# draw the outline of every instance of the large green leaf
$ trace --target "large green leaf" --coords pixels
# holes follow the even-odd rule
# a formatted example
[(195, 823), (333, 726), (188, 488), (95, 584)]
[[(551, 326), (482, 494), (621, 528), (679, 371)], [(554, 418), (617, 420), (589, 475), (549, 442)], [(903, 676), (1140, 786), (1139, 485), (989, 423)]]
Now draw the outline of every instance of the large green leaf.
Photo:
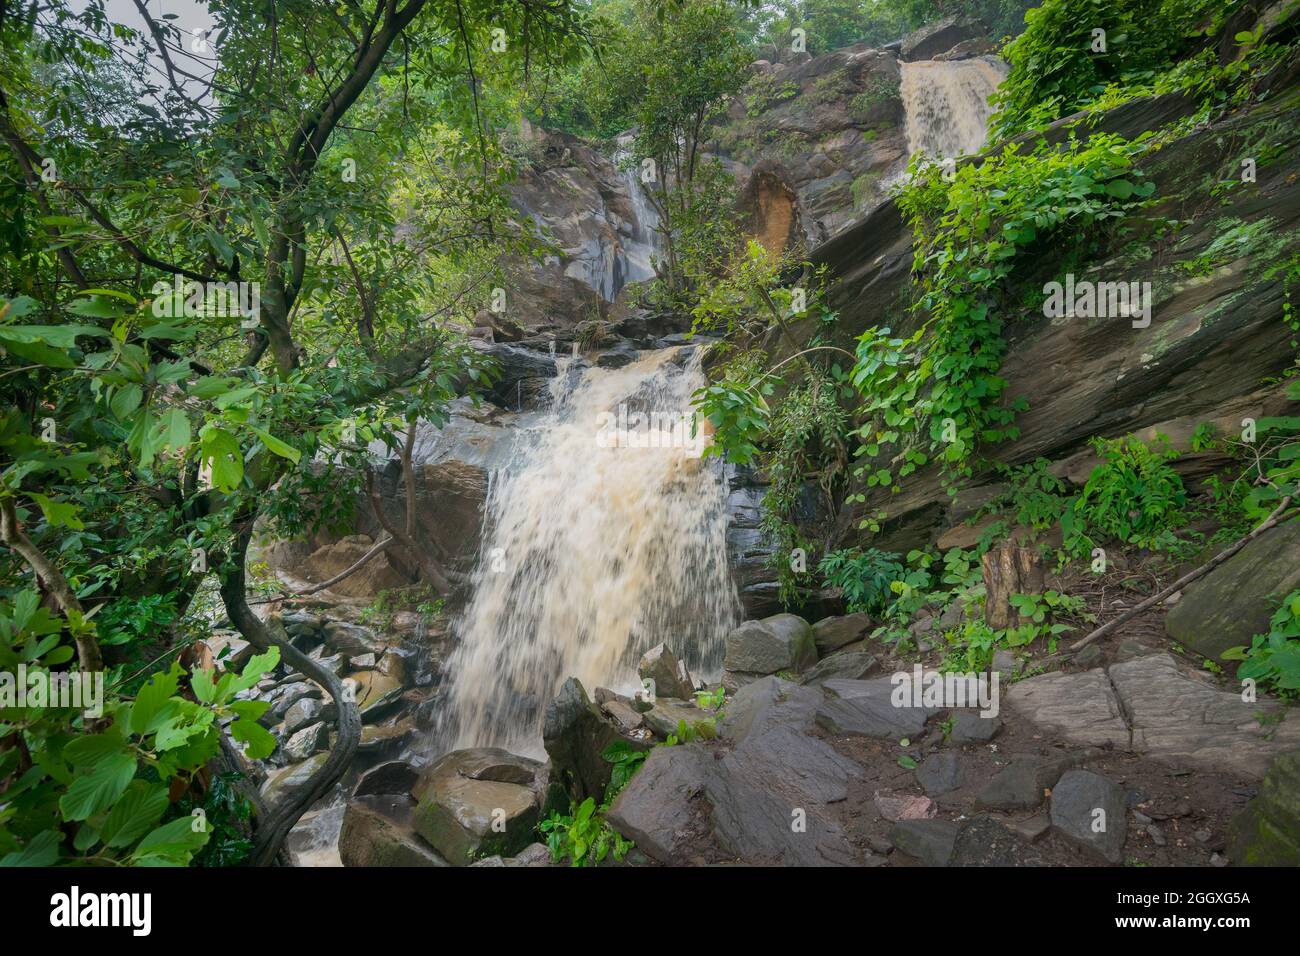
[(112, 808), (100, 831), (100, 838), (107, 847), (127, 846), (154, 827), (169, 805), (167, 787), (142, 780), (133, 780), (127, 790)]
[(60, 810), (66, 820), (75, 821), (83, 820), (113, 805), (122, 794), (133, 778), (136, 770), (136, 759), (132, 753), (119, 753), (107, 757), (96, 763), (90, 773), (76, 777), (66, 793), (59, 801)]

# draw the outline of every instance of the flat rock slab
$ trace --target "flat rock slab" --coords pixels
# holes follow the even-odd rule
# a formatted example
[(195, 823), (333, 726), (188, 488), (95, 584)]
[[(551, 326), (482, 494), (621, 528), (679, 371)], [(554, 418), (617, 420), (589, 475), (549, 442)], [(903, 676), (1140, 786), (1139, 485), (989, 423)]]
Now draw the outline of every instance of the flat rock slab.
[(1128, 749), (1130, 745), (1129, 728), (1124, 719), (1121, 705), (1103, 669), (1077, 673), (1053, 673), (1027, 679), (1012, 685), (1005, 693), (1011, 707), (1045, 729), (1052, 730), (1071, 743)]
[(930, 717), (940, 712), (941, 708), (929, 707), (895, 706), (892, 697), (894, 688), (890, 678), (872, 680), (829, 680), (823, 686), (828, 693), (827, 699), (816, 712), (816, 723), (833, 734), (851, 736), (863, 736), (885, 739), (896, 739), (917, 735), (922, 731)]
[[(1268, 701), (1244, 702), (1237, 692), (1220, 690), (1189, 674), (1170, 654), (1152, 654), (1102, 668), (1074, 674), (1055, 673), (1027, 679), (1014, 685), (1006, 695), (1012, 708), (1069, 743), (1115, 747), (1207, 771), (1232, 773), (1252, 778), (1261, 778), (1274, 758), (1300, 746), (1300, 721), (1279, 703)], [(1282, 720), (1261, 722), (1259, 716), (1281, 715)]]
[(811, 686), (824, 685), (827, 681), (844, 679), (855, 680), (866, 678), (877, 666), (877, 656), (866, 651), (839, 651), (820, 661), (801, 677), (801, 683)]
[[(1110, 666), (1109, 675), (1133, 721), (1133, 749), (1208, 771), (1227, 771), (1254, 778), (1263, 778), (1274, 758), (1300, 747), (1300, 718), (1276, 701), (1243, 702), (1240, 693), (1216, 689), (1186, 674), (1169, 654), (1156, 654)], [(1260, 716), (1281, 716), (1281, 722), (1260, 721)]]
[(962, 785), (964, 776), (962, 763), (957, 754), (950, 752), (939, 752), (928, 757), (914, 770), (917, 780), (928, 795), (937, 796), (956, 790)]

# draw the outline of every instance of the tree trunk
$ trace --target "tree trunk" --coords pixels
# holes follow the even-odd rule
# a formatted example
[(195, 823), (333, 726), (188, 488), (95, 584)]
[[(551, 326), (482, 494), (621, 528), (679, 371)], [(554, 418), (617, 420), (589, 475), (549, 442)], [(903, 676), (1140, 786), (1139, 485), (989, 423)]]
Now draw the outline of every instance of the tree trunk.
[(1043, 591), (1045, 573), (1041, 556), (1036, 549), (1022, 548), (1008, 541), (995, 550), (991, 550), (982, 557), (982, 570), (986, 590), (985, 607), (985, 621), (993, 629), (1002, 629), (1012, 626), (1019, 618), (1009, 599), (1014, 594), (1038, 594)]

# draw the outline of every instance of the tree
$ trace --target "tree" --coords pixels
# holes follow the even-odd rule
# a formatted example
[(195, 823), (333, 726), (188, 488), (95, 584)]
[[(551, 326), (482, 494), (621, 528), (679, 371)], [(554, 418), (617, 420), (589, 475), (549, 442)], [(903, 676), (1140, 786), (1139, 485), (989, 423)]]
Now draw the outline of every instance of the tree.
[[(361, 723), (337, 680), (252, 613), (246, 594), (246, 556), (254, 525), (264, 515), (292, 533), (341, 516), (353, 503), (366, 470), (365, 436), (396, 446), (417, 417), (439, 420), (451, 398), (484, 380), (485, 368), (457, 331), (478, 306), (500, 255), (534, 247), (522, 227), (507, 222), (501, 186), (510, 173), (491, 132), (494, 86), (483, 79), (486, 58), (496, 79), (573, 56), (584, 30), (581, 10), (558, 0), (380, 0), (323, 6), (215, 0), (207, 8), (217, 27), (201, 39), (137, 3), (139, 24), (115, 25), (94, 0), (78, 13), (66, 2), (0, 8), (0, 140), (0, 203), (7, 229), (0, 237), (0, 339), (7, 410), (0, 422), (0, 502), (7, 580), (21, 580), (0, 652), (56, 669), (65, 663), (45, 645), (73, 639), (84, 671), (97, 670), (96, 652), (109, 658), (114, 724), (66, 714), (61, 723), (7, 722), (0, 744), (0, 778), (18, 768), (38, 812), (0, 819), (0, 852), (114, 857), (126, 852), (102, 831), (128, 798), (154, 812), (156, 791), (135, 786), (146, 777), (200, 789), (222, 735), (179, 732), (231, 712), (234, 677), (213, 689), (203, 671), (174, 668), (134, 692), (168, 710), (159, 727), (127, 718), (132, 735), (112, 736), (127, 711), (125, 661), (142, 658), (147, 630), (166, 658), (181, 649), (181, 618), (214, 578), (225, 612), (270, 667), (279, 657), (326, 688), (339, 706), (339, 738), (325, 764), (291, 800), (260, 815), (251, 861), (269, 863), (301, 811), (338, 779), (355, 751)], [(79, 738), (114, 753), (110, 782), (94, 760), (51, 774)], [(266, 744), (255, 717), (240, 713), (236, 734), (256, 755)], [(350, 478), (337, 487), (317, 461), (336, 461)], [(76, 788), (96, 788), (96, 800), (68, 807), (67, 797)], [(166, 862), (188, 862), (202, 841), (186, 841)], [(24, 594), (50, 606), (42, 618)]]

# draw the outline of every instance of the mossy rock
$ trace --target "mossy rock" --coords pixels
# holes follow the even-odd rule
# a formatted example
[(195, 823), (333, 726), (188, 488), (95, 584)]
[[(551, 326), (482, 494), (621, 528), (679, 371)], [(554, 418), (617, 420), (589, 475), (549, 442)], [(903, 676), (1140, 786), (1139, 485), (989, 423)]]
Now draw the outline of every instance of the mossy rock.
[(1236, 864), (1255, 866), (1300, 866), (1300, 750), (1278, 757), (1267, 773), (1257, 795), (1233, 821), (1230, 828), (1229, 856)]

